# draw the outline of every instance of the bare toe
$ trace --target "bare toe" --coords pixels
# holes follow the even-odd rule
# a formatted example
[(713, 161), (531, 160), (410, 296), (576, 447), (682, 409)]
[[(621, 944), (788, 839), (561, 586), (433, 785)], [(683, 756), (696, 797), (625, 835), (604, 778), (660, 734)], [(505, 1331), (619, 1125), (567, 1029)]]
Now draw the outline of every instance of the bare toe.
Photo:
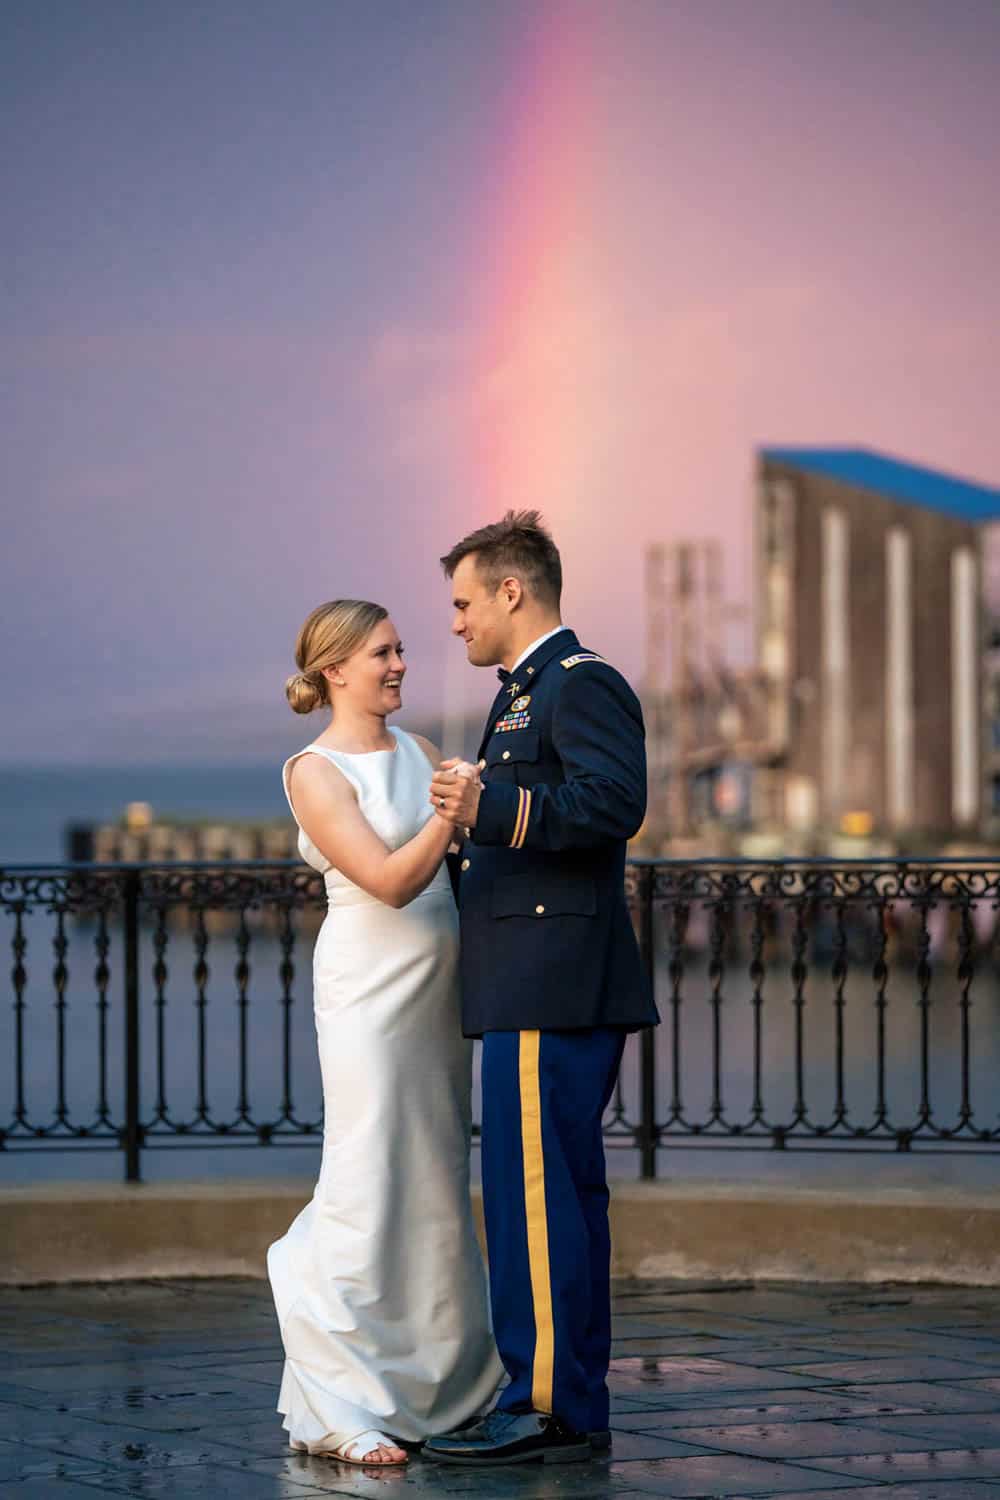
[(380, 1465), (405, 1462), (407, 1458), (405, 1451), (390, 1445), (381, 1444), (364, 1456), (364, 1462), (376, 1465)]

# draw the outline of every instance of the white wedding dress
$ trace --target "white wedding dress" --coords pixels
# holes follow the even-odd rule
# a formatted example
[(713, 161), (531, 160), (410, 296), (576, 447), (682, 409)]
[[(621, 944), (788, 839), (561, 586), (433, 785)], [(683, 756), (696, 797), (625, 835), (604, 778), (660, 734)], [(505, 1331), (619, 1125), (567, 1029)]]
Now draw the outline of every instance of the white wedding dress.
[[(503, 1374), (490, 1328), (485, 1274), (474, 1231), (469, 1195), (471, 1045), (461, 1035), (458, 983), (458, 921), (447, 870), (443, 865), (426, 890), (402, 909), (391, 908), (350, 882), (329, 863), (300, 828), (298, 845), (305, 861), (324, 874), (329, 906), (314, 951), (314, 1003), (325, 1111), (322, 1164), (314, 1195), (283, 1237), (269, 1248), (267, 1263), (286, 1357), (278, 1405), (292, 1444), (317, 1452), (372, 1428), (411, 1442), (452, 1429), (487, 1404)], [(395, 750), (353, 755), (313, 745), (300, 752), (325, 755), (353, 785), (365, 817), (390, 850), (402, 846), (433, 816), (428, 800), (431, 765), (415, 740), (394, 728)], [(295, 755), (282, 768), (286, 794)]]

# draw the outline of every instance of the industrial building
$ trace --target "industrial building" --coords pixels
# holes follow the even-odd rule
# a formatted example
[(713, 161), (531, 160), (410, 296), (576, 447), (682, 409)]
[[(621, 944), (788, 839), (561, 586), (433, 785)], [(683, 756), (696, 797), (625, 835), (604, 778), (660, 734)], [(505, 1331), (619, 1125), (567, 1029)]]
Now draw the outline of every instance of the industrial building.
[(913, 846), (993, 835), (1000, 796), (1000, 740), (994, 652), (1000, 529), (1000, 491), (862, 449), (766, 448), (757, 454), (755, 610), (759, 669), (765, 685), (766, 725), (756, 763), (754, 822), (803, 834), (871, 834)]
[[(691, 539), (647, 550), (647, 669), (643, 692), (649, 730), (650, 792), (645, 841), (649, 848), (695, 851), (862, 852), (873, 847), (931, 852), (951, 844), (1000, 839), (1000, 491), (863, 449), (767, 447), (757, 453), (753, 500), (755, 549), (752, 610), (735, 610), (722, 599), (720, 542)], [(753, 662), (737, 670), (727, 663), (723, 624), (749, 613), (753, 622)]]

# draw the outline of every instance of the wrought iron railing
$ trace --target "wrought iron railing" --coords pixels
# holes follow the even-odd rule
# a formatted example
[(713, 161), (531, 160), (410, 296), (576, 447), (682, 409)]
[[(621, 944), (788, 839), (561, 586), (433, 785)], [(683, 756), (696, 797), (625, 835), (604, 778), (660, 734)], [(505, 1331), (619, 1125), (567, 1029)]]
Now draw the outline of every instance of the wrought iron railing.
[[(675, 1145), (779, 1149), (980, 1152), (1000, 1151), (1000, 861), (783, 862), (633, 860), (627, 869), (626, 890), (643, 954), (658, 999), (663, 1025), (630, 1039), (619, 1085), (604, 1124), (608, 1146), (635, 1151), (642, 1176), (656, 1176), (658, 1157)], [(13, 867), (0, 871), (0, 912), (9, 925), (11, 1005), (0, 1019), (0, 1058), (6, 1058), (9, 1109), (0, 1091), (0, 1151), (120, 1150), (128, 1180), (138, 1180), (143, 1150), (214, 1145), (277, 1147), (322, 1139), (322, 1111), (310, 1001), (312, 939), (326, 909), (322, 880), (293, 862), (248, 864)]]

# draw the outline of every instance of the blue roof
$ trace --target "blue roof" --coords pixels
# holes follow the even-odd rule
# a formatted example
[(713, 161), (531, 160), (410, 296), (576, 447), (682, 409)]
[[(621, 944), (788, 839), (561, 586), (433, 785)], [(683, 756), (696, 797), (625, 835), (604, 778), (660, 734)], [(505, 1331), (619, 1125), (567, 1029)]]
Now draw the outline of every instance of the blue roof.
[(948, 474), (918, 466), (863, 448), (764, 447), (758, 451), (762, 459), (813, 473), (825, 475), (851, 485), (897, 500), (926, 507), (972, 523), (1000, 518), (1000, 489), (971, 482)]

